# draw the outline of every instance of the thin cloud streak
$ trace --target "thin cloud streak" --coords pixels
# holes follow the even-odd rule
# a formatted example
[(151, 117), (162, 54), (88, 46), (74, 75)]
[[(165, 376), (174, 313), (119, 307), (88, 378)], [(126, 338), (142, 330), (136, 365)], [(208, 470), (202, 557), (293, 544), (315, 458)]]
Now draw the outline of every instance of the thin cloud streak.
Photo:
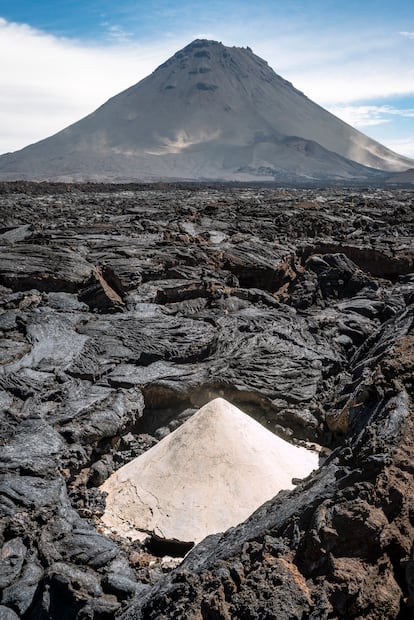
[(365, 127), (389, 123), (396, 117), (405, 118), (414, 118), (414, 109), (401, 109), (386, 105), (377, 106), (373, 105), (350, 105), (346, 106), (335, 106), (328, 108), (332, 113), (351, 125), (355, 127)]
[(122, 26), (115, 24), (111, 24), (107, 22), (103, 22), (102, 25), (105, 29), (107, 39), (112, 42), (120, 45), (132, 43), (131, 42), (133, 38), (133, 33), (125, 30)]

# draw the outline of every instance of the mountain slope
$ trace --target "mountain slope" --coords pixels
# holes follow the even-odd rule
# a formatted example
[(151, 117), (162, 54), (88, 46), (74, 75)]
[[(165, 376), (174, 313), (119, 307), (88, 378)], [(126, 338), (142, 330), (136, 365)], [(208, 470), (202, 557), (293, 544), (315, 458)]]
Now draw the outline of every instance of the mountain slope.
[(124, 180), (173, 179), (251, 180), (256, 178), (269, 179), (348, 179), (369, 177), (372, 169), (397, 172), (414, 166), (413, 161), (392, 152), (340, 120), (310, 100), (277, 74), (248, 48), (226, 47), (214, 41), (196, 40), (175, 55), (145, 79), (111, 99), (90, 115), (53, 136), (12, 154), (0, 156), (0, 178)]

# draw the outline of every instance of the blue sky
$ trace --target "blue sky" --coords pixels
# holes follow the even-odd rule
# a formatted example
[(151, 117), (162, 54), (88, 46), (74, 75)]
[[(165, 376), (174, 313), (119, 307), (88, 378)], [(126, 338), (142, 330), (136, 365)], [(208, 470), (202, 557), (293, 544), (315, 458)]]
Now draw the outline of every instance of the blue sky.
[(414, 157), (414, 7), (412, 1), (350, 0), (343, 2), (327, 0), (254, 0), (184, 0), (177, 2), (166, 0), (46, 0), (2, 0), (0, 4), (0, 55), (3, 63), (0, 72), (0, 153), (15, 150), (49, 135), (90, 113), (110, 97), (143, 78), (176, 51), (195, 38), (204, 37), (219, 40), (228, 45), (250, 46), (254, 52), (266, 59), (275, 71), (290, 81), (310, 98), (369, 135), (397, 151)]

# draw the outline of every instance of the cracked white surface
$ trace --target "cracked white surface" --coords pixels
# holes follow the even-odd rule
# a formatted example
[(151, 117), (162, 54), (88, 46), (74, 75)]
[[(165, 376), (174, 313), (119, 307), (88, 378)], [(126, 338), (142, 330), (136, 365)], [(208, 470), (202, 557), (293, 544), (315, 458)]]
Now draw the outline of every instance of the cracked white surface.
[(218, 398), (203, 407), (180, 427), (152, 448), (117, 471), (101, 486), (101, 490), (107, 492), (106, 509), (102, 519), (104, 525), (124, 536), (141, 539), (143, 533), (154, 532), (159, 536), (171, 539), (199, 542), (207, 535), (225, 530), (243, 521), (257, 508), (283, 489), (293, 488), (292, 478), (302, 478), (318, 467), (318, 455), (314, 452), (294, 446), (275, 435), (224, 399)]

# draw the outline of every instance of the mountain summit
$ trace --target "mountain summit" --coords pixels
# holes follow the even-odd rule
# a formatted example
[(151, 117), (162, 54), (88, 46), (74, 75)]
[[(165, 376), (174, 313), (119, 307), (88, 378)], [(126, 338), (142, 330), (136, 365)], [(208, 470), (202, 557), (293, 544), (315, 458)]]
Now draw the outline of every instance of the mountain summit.
[(112, 98), (93, 113), (53, 136), (16, 152), (0, 156), (0, 179), (28, 179), (117, 181), (138, 180), (233, 180), (238, 181), (267, 180), (286, 181), (371, 179), (380, 171), (401, 171), (414, 167), (414, 162), (391, 151), (353, 128), (311, 101), (290, 83), (275, 73), (264, 60), (255, 55), (249, 48), (227, 47), (215, 41), (196, 40), (177, 53), (142, 81)]

